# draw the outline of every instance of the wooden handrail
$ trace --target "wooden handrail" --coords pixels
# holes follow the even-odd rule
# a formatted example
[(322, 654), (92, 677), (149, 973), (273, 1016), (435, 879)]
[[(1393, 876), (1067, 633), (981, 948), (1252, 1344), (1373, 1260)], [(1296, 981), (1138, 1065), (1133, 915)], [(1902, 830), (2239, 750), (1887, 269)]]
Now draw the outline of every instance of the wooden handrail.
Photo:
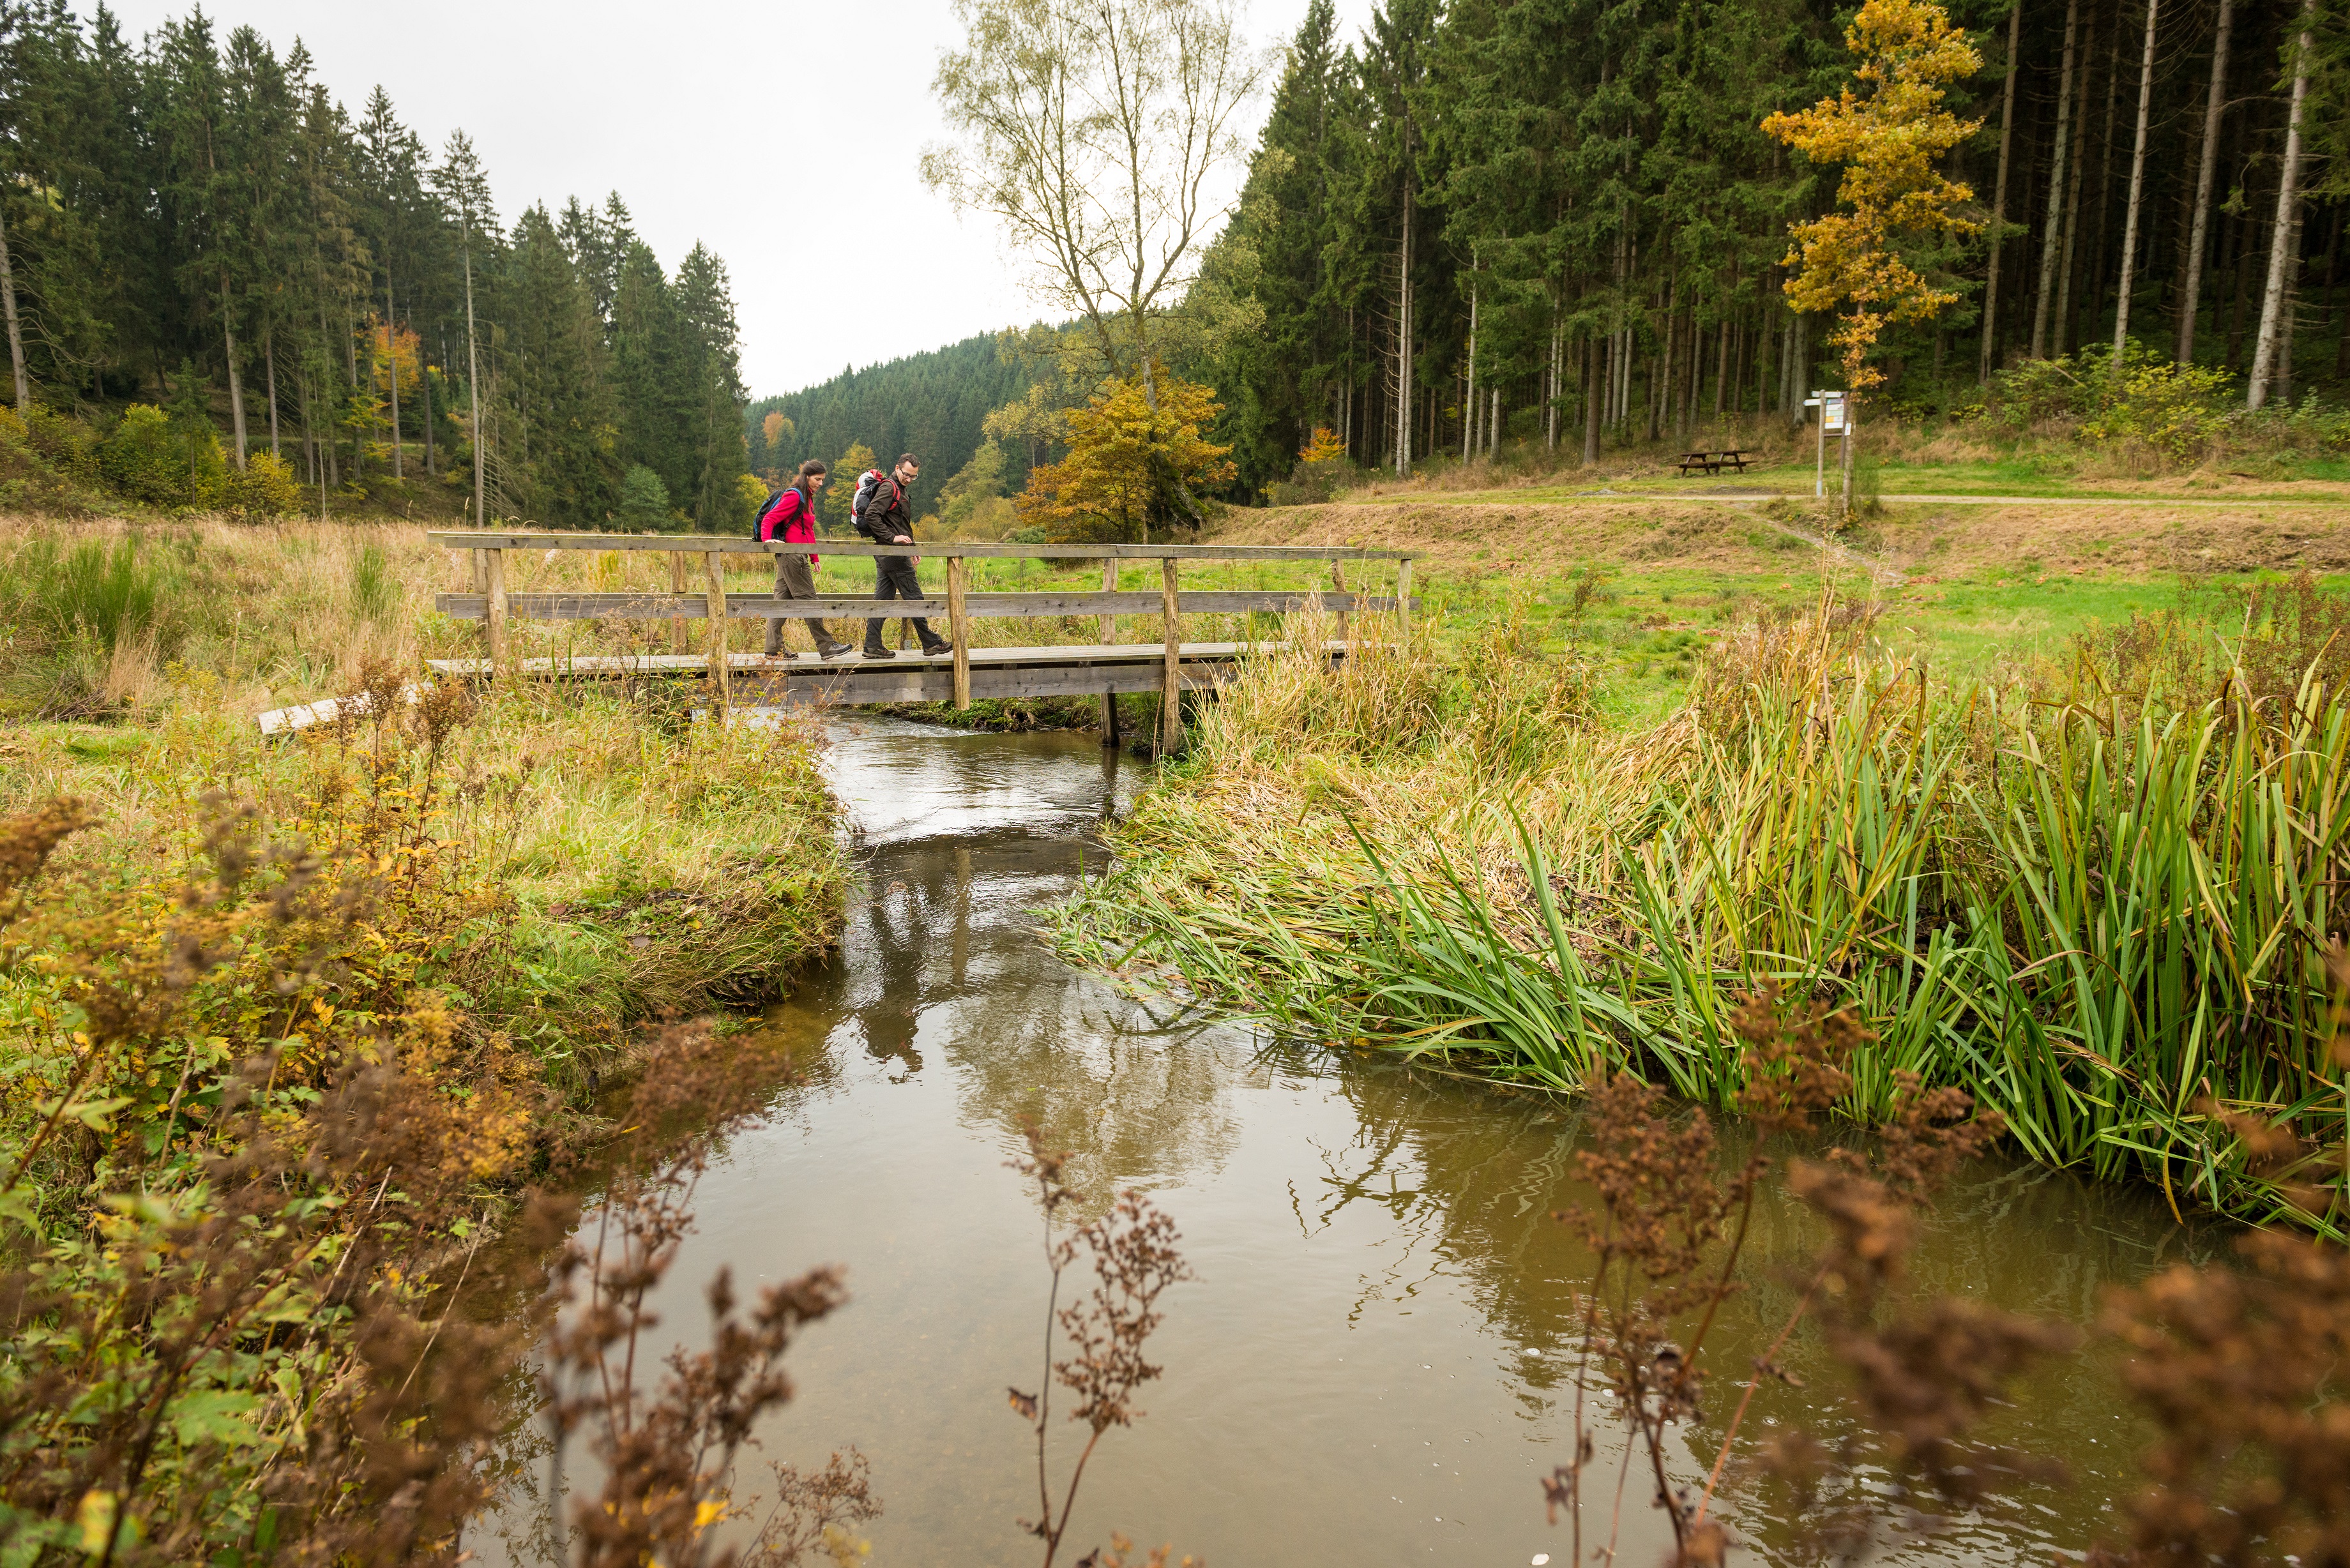
[[(709, 618), (712, 596), (647, 593), (507, 593), (504, 612), (511, 618), (546, 620)], [(1110, 591), (963, 594), (963, 618), (1024, 618), (1164, 613), (1164, 591)], [(767, 594), (726, 593), (723, 612), (728, 619), (863, 619), (886, 606), (889, 618), (951, 617), (956, 614), (954, 597), (877, 601), (868, 596), (833, 596), (780, 600)], [(1186, 590), (1179, 594), (1179, 612), (1212, 614), (1299, 613), (1310, 608), (1317, 597), (1306, 590)], [(1318, 595), (1322, 609), (1336, 615), (1398, 609), (1397, 598), (1330, 592)], [(483, 619), (486, 612), (486, 595), (445, 593), (436, 596), (435, 610), (459, 619)]]
[(436, 531), (427, 533), (429, 543), (450, 549), (634, 551), (763, 555), (799, 551), (847, 557), (927, 556), (941, 558), (1200, 560), (1266, 561), (1289, 560), (1413, 560), (1417, 553), (1345, 546), (1050, 544), (1042, 545), (917, 541), (910, 545), (881, 545), (864, 540), (826, 538), (805, 544), (761, 541), (743, 535), (713, 536), (538, 532), (510, 533)]

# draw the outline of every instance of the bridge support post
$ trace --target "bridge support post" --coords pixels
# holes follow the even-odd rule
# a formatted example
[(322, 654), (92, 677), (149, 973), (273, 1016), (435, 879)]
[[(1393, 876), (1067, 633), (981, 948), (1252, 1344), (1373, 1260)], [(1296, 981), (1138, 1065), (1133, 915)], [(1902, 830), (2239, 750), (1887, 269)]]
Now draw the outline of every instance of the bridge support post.
[(723, 555), (716, 552), (704, 553), (706, 580), (705, 603), (709, 627), (708, 642), (712, 701), (723, 725), (731, 709), (731, 666), (728, 655), (727, 620)]
[[(1337, 612), (1338, 640), (1347, 645), (1348, 652), (1352, 653), (1351, 625), (1351, 616), (1344, 610)], [(1343, 594), (1346, 590), (1340, 564), (1335, 560), (1331, 563), (1330, 573), (1332, 586), (1335, 592)]]
[(1397, 583), (1397, 611), (1400, 640), (1408, 644), (1410, 628), (1409, 619), (1412, 580), (1412, 562), (1408, 557), (1399, 561)]
[[(1114, 747), (1119, 743), (1119, 720), (1115, 690), (1106, 689), (1102, 696), (1102, 744)], [(1102, 592), (1108, 593), (1117, 591), (1118, 577), (1118, 560), (1114, 556), (1105, 558), (1102, 564)], [(1116, 641), (1115, 612), (1099, 615), (1097, 636), (1102, 646), (1114, 646)]]
[(953, 705), (958, 710), (967, 710), (972, 705), (969, 639), (970, 626), (966, 599), (969, 571), (969, 558), (959, 556), (948, 557), (947, 569), (950, 634), (952, 641), (952, 676)]
[(1162, 755), (1172, 754), (1181, 739), (1180, 667), (1181, 629), (1177, 558), (1170, 556), (1162, 558), (1162, 606), (1165, 627), (1164, 660), (1159, 749)]
[(504, 552), (499, 548), (482, 551), (484, 576), (487, 598), (485, 627), (489, 658), (494, 676), (504, 676), (508, 665), (508, 607), (503, 561)]
[[(685, 554), (680, 552), (670, 552), (671, 587), (672, 595), (682, 597), (687, 591), (687, 569)], [(685, 618), (681, 616), (673, 616), (671, 622), (671, 641), (672, 653), (682, 654), (688, 650), (688, 633)]]

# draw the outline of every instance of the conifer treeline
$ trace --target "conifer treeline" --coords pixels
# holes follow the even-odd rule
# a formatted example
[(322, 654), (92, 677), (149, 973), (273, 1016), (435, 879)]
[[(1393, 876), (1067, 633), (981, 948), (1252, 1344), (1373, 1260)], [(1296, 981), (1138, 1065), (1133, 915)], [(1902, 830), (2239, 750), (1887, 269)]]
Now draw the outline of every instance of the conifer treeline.
[(86, 25), (57, 0), (0, 2), (0, 306), (5, 306), (16, 398), (103, 416), (134, 399), (220, 418), (232, 460), (278, 452), (321, 499), (387, 479), (440, 475), (472, 491), (473, 394), (478, 391), (487, 514), (577, 525), (606, 524), (632, 468), (657, 475), (677, 525), (735, 526), (743, 462), (735, 322), (724, 264), (699, 245), (667, 275), (615, 193), (600, 210), (572, 201), (557, 214), (535, 205), (502, 230), (478, 156), (461, 131), (434, 157), (379, 87), (355, 120), (314, 77), (314, 61), (298, 41), (282, 57), (250, 26), (222, 41), (200, 9), (133, 44), (102, 6)]
[[(1253, 270), (1265, 323), (1193, 371), (1217, 387), (1247, 487), (1286, 471), (1312, 427), (1335, 428), (1357, 462), (1402, 466), (1434, 451), (1478, 452), (1507, 434), (1596, 454), (1608, 440), (1698, 439), (1718, 414), (1788, 410), (1833, 377), (1822, 320), (1794, 315), (1782, 296), (1788, 223), (1817, 215), (1833, 198), (1838, 170), (1814, 169), (1757, 130), (1767, 113), (1807, 106), (1851, 80), (1842, 36), (1853, 7), (1820, 0), (1701, 0), (1672, 7), (1582, 0), (1385, 0), (1358, 43), (1338, 39), (1330, 0), (1315, 0), (1281, 80), (1227, 251)], [(2147, 137), (2128, 327), (2132, 337), (2164, 355), (2251, 369), (2279, 216), (2297, 34), (2312, 32), (2296, 203), (2288, 233), (2269, 401), (2350, 375), (2350, 285), (2344, 261), (2346, 16), (2335, 0), (1952, 0), (1986, 61), (1951, 106), (1983, 123), (1951, 171), (1973, 185), (1984, 234), (1913, 261), (1963, 301), (1933, 325), (1887, 335), (1886, 399), (1921, 406), (1958, 399), (2013, 358), (2108, 344), (2115, 326), (2144, 80)], [(2147, 16), (2155, 16), (2151, 78), (2144, 78)]]
[[(834, 462), (854, 444), (864, 443), (886, 462), (901, 452), (914, 452), (923, 462), (921, 478), (910, 498), (917, 513), (935, 508), (940, 488), (967, 463), (985, 438), (982, 424), (989, 411), (1022, 398), (1036, 377), (1027, 366), (999, 352), (998, 337), (991, 333), (859, 369), (847, 367), (837, 378), (796, 392), (759, 400), (747, 411), (747, 432), (756, 468), (779, 483), (806, 458)], [(771, 448), (764, 435), (766, 415), (781, 412), (785, 421)], [(1009, 477), (1015, 488), (1028, 467), (1025, 453), (1014, 452)], [(846, 503), (837, 503), (835, 510), (845, 519)]]

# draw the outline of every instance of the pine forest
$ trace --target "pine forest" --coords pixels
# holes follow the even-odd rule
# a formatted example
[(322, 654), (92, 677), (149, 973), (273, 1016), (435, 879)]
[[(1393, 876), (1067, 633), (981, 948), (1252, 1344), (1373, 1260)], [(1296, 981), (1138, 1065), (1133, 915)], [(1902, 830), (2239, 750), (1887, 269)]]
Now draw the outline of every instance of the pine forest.
[[(1789, 228), (1832, 210), (1838, 172), (1791, 152), (1762, 123), (1849, 87), (1848, 6), (1782, 0), (1648, 6), (1596, 0), (1388, 0), (1358, 40), (1341, 38), (1328, 0), (1316, 0), (1287, 57), (1227, 249), (1250, 277), (1264, 322), (1201, 369), (1224, 397), (1244, 476), (1263, 483), (1319, 424), (1335, 428), (1357, 462), (1404, 471), (1428, 456), (1487, 450), (1513, 434), (1593, 462), (1609, 443), (1690, 438), (1721, 415), (1788, 413), (1835, 376), (1821, 318), (1789, 307)], [(2350, 376), (2343, 222), (2350, 205), (2350, 16), (2316, 0), (2079, 0), (2024, 5), (1958, 0), (1948, 10), (1981, 57), (1981, 69), (1950, 86), (1950, 107), (1975, 127), (1943, 169), (1970, 188), (1969, 232), (1904, 254), (1955, 303), (1934, 318), (1885, 335), (1881, 396), (1897, 410), (1942, 412), (1976, 402), (1993, 373), (2026, 359), (2127, 350), (2226, 370), (2255, 410)]]
[(429, 148), (379, 87), (356, 116), (328, 92), (298, 42), (282, 55), (250, 26), (221, 34), (200, 10), (134, 44), (103, 5), (87, 24), (58, 0), (0, 9), (1, 156), (0, 275), (18, 407), (57, 410), (33, 434), (57, 467), (149, 504), (320, 512), (422, 494), (485, 517), (521, 515), (553, 524), (732, 527), (743, 504), (736, 331), (725, 264), (698, 245), (670, 273), (634, 234), (624, 199), (531, 207), (502, 222), (481, 157), (462, 130)]

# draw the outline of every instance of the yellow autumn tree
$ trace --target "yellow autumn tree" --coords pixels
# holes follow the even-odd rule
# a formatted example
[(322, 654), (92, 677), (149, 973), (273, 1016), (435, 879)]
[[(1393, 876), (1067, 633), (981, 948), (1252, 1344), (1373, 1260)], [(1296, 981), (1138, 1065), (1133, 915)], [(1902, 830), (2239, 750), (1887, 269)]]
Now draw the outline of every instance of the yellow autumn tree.
[(1200, 521), (1192, 493), (1203, 486), (1229, 482), (1236, 473), (1226, 446), (1214, 445), (1200, 432), (1222, 410), (1211, 388), (1173, 377), (1161, 369), (1155, 372), (1156, 409), (1139, 380), (1113, 379), (1081, 410), (1071, 410), (1066, 416), (1068, 453), (1061, 462), (1032, 470), (1026, 490), (1015, 499), (1023, 521), (1043, 526), (1054, 542), (1147, 542), (1155, 529), (1162, 537), (1178, 524)]
[(1761, 123), (1762, 131), (1804, 152), (1814, 163), (1844, 163), (1838, 210), (1810, 223), (1792, 224), (1785, 294), (1798, 311), (1843, 313), (1828, 341), (1839, 348), (1848, 389), (1856, 393), (1884, 379), (1866, 359), (1888, 323), (1931, 318), (1959, 297), (1934, 286), (1903, 259), (1902, 248), (1937, 236), (1970, 234), (1981, 227), (1955, 211), (1974, 197), (1970, 185), (1946, 178), (1936, 165), (1951, 148), (1975, 132), (1981, 122), (1960, 120), (1942, 108), (1945, 84), (1970, 76), (1981, 67), (1981, 57), (1940, 6), (1923, 0), (1866, 0), (1846, 34), (1846, 47), (1856, 57), (1855, 85), (1802, 112), (1773, 114)]

